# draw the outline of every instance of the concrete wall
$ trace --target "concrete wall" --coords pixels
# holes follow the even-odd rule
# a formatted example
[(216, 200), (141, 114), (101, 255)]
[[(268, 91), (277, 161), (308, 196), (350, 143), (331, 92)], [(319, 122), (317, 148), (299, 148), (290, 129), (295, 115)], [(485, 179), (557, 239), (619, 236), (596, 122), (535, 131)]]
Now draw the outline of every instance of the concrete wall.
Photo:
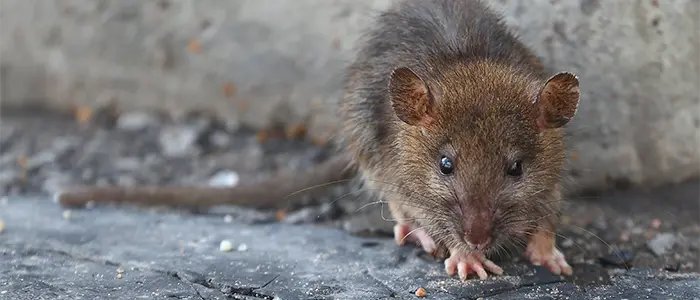
[[(59, 108), (73, 104), (99, 105), (107, 100), (115, 100), (125, 109), (140, 108), (178, 110), (205, 108), (252, 126), (264, 126), (275, 120), (290, 122), (309, 121), (312, 135), (327, 135), (337, 125), (332, 104), (338, 100), (342, 68), (353, 56), (353, 42), (371, 17), (390, 4), (390, 0), (64, 0), (45, 1), (2, 0), (0, 11), (1, 88), (3, 105), (41, 104)], [(646, 0), (638, 1), (552, 0), (508, 1), (491, 1), (553, 70), (571, 70), (580, 76), (583, 94), (578, 116), (570, 129), (575, 156), (572, 172), (579, 188), (601, 188), (625, 185), (652, 185), (679, 181), (697, 175), (700, 164), (699, 49), (698, 25), (700, 0)]]

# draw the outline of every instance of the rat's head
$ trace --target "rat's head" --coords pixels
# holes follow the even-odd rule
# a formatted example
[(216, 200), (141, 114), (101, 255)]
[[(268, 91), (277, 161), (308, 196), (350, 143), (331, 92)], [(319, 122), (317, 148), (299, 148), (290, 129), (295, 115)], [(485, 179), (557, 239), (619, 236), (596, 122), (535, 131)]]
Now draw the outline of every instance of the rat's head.
[(487, 251), (499, 246), (502, 242), (524, 237), (550, 216), (556, 216), (556, 204), (560, 172), (565, 158), (561, 129), (576, 114), (579, 98), (579, 86), (577, 77), (569, 73), (560, 73), (546, 80), (502, 66), (485, 62), (443, 70), (429, 82), (407, 67), (397, 68), (391, 74), (389, 90), (393, 110), (398, 119), (397, 163), (410, 167), (400, 175), (410, 193), (421, 198), (410, 197), (415, 204), (414, 216), (431, 235), (449, 247), (460, 247)]

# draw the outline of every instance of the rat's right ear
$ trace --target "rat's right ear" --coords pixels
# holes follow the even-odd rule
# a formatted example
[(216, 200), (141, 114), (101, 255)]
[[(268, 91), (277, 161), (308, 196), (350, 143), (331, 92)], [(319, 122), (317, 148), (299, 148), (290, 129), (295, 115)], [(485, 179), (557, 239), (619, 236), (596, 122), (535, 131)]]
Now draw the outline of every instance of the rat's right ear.
[(548, 80), (542, 88), (535, 103), (536, 118), (538, 127), (542, 130), (557, 128), (562, 127), (570, 121), (576, 113), (578, 107), (580, 95), (579, 81), (576, 75), (566, 72), (562, 72), (555, 75)]
[(427, 84), (415, 73), (410, 69), (406, 67), (401, 67), (394, 70), (390, 75), (389, 88), (389, 95), (393, 109), (399, 119), (408, 124), (413, 126), (426, 125), (434, 118), (434, 98)]

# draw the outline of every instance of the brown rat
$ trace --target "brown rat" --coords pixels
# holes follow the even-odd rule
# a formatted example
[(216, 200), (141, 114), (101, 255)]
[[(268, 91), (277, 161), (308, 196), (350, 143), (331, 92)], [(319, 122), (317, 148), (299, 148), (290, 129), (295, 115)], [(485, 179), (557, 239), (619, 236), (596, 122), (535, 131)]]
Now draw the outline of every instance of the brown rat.
[(500, 274), (502, 269), (485, 257), (508, 244), (526, 243), (528, 256), (533, 263), (544, 265), (554, 273), (571, 274), (571, 268), (555, 246), (558, 206), (561, 196), (560, 178), (565, 156), (562, 127), (575, 115), (580, 97), (577, 77), (565, 72), (548, 77), (539, 59), (507, 29), (500, 17), (479, 0), (408, 0), (400, 2), (378, 17), (374, 26), (365, 36), (355, 60), (348, 68), (346, 91), (339, 108), (343, 124), (339, 140), (349, 156), (339, 156), (308, 174), (310, 178), (300, 178), (272, 197), (265, 196), (275, 185), (295, 177), (276, 177), (262, 184), (222, 189), (204, 188), (195, 190), (182, 188), (89, 188), (82, 191), (70, 191), (59, 196), (60, 203), (80, 203), (98, 194), (107, 199), (141, 202), (138, 197), (175, 202), (187, 202), (187, 197), (204, 203), (255, 205), (254, 197), (264, 197), (265, 207), (280, 203), (285, 193), (333, 180), (350, 177), (350, 172), (328, 178), (336, 170), (358, 171), (367, 189), (386, 200), (396, 222), (395, 237), (399, 243), (409, 240), (419, 242), (427, 252), (449, 254), (445, 262), (446, 271), (451, 275), (457, 271), (463, 280), (470, 272), (486, 278), (486, 270)]
[(527, 253), (533, 263), (546, 265), (554, 273), (571, 274), (571, 268), (554, 244), (560, 196), (560, 177), (565, 158), (562, 128), (575, 115), (580, 97), (577, 77), (569, 73), (560, 73), (548, 78), (538, 58), (508, 30), (499, 17), (480, 1), (456, 0), (402, 1), (379, 17), (375, 28), (368, 33), (355, 62), (350, 67), (348, 92), (341, 105), (343, 138), (369, 189), (386, 199), (396, 223), (395, 236), (400, 244), (407, 238), (419, 242), (427, 252), (439, 253), (450, 252), (445, 266), (449, 274), (459, 273), (462, 278), (473, 272), (485, 279), (487, 269), (498, 274), (503, 270), (483, 256), (499, 250), (505, 245), (522, 242), (527, 245)]

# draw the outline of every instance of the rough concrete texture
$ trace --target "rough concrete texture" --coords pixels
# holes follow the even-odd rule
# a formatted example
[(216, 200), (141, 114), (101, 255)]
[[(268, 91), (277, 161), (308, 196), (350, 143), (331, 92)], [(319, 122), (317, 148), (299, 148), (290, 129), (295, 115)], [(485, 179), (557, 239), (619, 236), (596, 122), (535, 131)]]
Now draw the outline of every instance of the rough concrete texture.
[[(0, 239), (0, 299), (7, 299), (346, 299), (413, 299), (415, 289), (425, 287), (429, 299), (695, 299), (700, 298), (700, 277), (694, 273), (681, 274), (644, 269), (605, 269), (594, 264), (576, 264), (574, 276), (566, 279), (552, 274), (542, 268), (523, 264), (504, 263), (505, 274), (482, 281), (474, 279), (464, 283), (446, 276), (441, 263), (425, 258), (417, 248), (396, 246), (391, 239), (365, 238), (351, 236), (335, 229), (303, 225), (226, 223), (223, 218), (212, 216), (182, 216), (124, 209), (96, 208), (92, 210), (73, 211), (68, 219), (59, 207), (46, 198), (13, 197), (0, 206), (0, 217), (6, 223)], [(225, 239), (232, 241), (233, 251), (225, 252), (219, 251), (219, 242)]]
[[(68, 104), (101, 105), (107, 101), (116, 101), (125, 108), (165, 108), (176, 111), (198, 108), (213, 110), (229, 118), (260, 127), (279, 121), (289, 123), (308, 121), (312, 135), (329, 135), (337, 124), (333, 103), (339, 98), (343, 67), (353, 56), (353, 43), (370, 18), (390, 4), (390, 0), (372, 1), (336, 0), (332, 1), (220, 0), (96, 1), (88, 0), (41, 1), (3, 0), (0, 12), (0, 38), (3, 104), (48, 104), (64, 108)], [(571, 190), (639, 185), (645, 186), (678, 181), (697, 175), (700, 161), (698, 128), (700, 124), (698, 100), (699, 67), (697, 30), (700, 2), (692, 0), (601, 1), (597, 0), (566, 1), (534, 0), (523, 3), (512, 1), (489, 1), (539, 54), (553, 71), (568, 70), (580, 75), (583, 95), (577, 118), (571, 125), (572, 147), (575, 151), (571, 173), (576, 183), (568, 186)]]

